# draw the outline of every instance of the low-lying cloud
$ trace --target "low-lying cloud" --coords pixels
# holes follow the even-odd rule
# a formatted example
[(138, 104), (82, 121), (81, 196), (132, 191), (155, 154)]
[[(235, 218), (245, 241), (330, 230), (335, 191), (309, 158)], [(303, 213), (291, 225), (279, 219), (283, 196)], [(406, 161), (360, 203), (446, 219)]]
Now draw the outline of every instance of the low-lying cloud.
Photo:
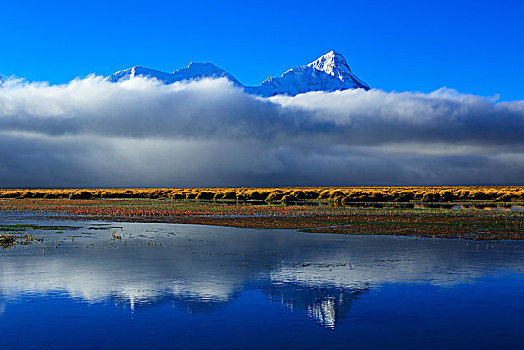
[(164, 85), (154, 80), (138, 78), (114, 84), (103, 81), (102, 77), (91, 76), (62, 85), (7, 80), (0, 89), (0, 180), (2, 187), (196, 186), (414, 184), (523, 184), (524, 175), (524, 101), (497, 103), (494, 99), (462, 94), (445, 88), (428, 94), (414, 92), (390, 93), (379, 90), (351, 90), (328, 93), (313, 92), (292, 97), (283, 96), (260, 98), (247, 94), (224, 79), (205, 80)]

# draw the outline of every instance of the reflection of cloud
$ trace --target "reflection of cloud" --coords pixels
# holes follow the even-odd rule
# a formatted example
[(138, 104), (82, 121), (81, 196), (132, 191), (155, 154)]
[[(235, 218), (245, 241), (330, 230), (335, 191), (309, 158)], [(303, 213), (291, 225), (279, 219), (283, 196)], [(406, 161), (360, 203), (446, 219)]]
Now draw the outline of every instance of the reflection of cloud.
[[(412, 252), (408, 258), (401, 252), (384, 252), (388, 259), (378, 259), (374, 261), (369, 257), (339, 254), (332, 257), (333, 261), (353, 261), (352, 267), (340, 266), (331, 266), (325, 267), (325, 260), (309, 261), (310, 265), (306, 267), (298, 266), (285, 266), (270, 273), (271, 280), (275, 283), (292, 283), (311, 288), (318, 288), (329, 286), (335, 288), (355, 290), (364, 290), (374, 286), (378, 286), (389, 283), (415, 283), (420, 282), (440, 286), (449, 286), (461, 283), (469, 282), (485, 274), (488, 267), (482, 265), (476, 266), (468, 260), (478, 258), (466, 254), (459, 256), (447, 256), (439, 248), (435, 252), (429, 252), (423, 250)], [(517, 256), (517, 262), (507, 262), (516, 270), (519, 260)], [(456, 273), (457, 266), (464, 266), (460, 273)]]
[[(0, 289), (5, 295), (13, 297), (29, 292), (37, 294), (45, 294), (55, 292), (64, 292), (72, 298), (91, 303), (101, 302), (110, 299), (124, 302), (132, 307), (158, 302), (162, 302), (167, 299), (181, 299), (185, 303), (193, 301), (197, 303), (224, 303), (230, 300), (239, 288), (238, 283), (244, 282), (229, 279), (226, 275), (222, 281), (218, 278), (213, 278), (207, 281), (197, 276), (193, 276), (194, 270), (190, 269), (186, 272), (176, 273), (178, 279), (169, 271), (156, 271), (152, 277), (147, 273), (155, 270), (155, 260), (147, 261), (148, 266), (129, 266), (129, 261), (121, 261), (117, 267), (109, 268), (98, 263), (88, 263), (81, 268), (74, 260), (66, 259), (45, 258), (37, 262), (31, 257), (29, 263), (4, 261), (2, 267), (4, 275), (0, 284)], [(36, 268), (39, 278), (34, 275), (35, 263), (40, 264)], [(12, 275), (16, 271), (16, 278), (5, 277)], [(209, 270), (210, 266), (199, 266)], [(217, 274), (222, 270), (217, 269)]]
[(227, 282), (218, 280), (212, 280), (210, 281), (176, 281), (169, 290), (169, 293), (182, 297), (189, 300), (193, 299), (205, 302), (226, 302), (231, 299), (233, 294), (236, 292), (236, 288)]
[[(279, 96), (267, 99), (250, 96), (223, 79), (164, 85), (141, 77), (115, 84), (105, 83), (101, 77), (88, 77), (65, 85), (55, 86), (8, 81), (0, 90), (0, 146), (4, 151), (0, 156), (0, 181), (11, 186), (96, 186), (125, 184), (130, 186), (193, 185), (250, 185), (392, 183), (519, 183), (524, 172), (524, 140), (524, 101), (496, 103), (481, 97), (461, 94), (444, 89), (428, 94), (352, 90), (329, 93), (314, 92), (293, 97)], [(322, 169), (322, 179), (318, 178), (318, 169)]]

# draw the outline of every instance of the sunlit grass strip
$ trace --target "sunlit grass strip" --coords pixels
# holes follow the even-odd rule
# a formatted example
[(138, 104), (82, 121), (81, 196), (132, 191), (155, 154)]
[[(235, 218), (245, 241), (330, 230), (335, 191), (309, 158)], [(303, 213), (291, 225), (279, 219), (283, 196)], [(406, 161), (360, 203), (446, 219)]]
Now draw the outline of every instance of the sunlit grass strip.
[(424, 202), (485, 201), (508, 202), (524, 202), (524, 186), (410, 186), (405, 187), (309, 187), (239, 188), (154, 188), (108, 189), (0, 189), (0, 198), (27, 199), (67, 199), (71, 200), (90, 199), (157, 199), (209, 201), (230, 201), (234, 202), (265, 201), (269, 203), (294, 203), (298, 201), (323, 201), (339, 203), (366, 202)]

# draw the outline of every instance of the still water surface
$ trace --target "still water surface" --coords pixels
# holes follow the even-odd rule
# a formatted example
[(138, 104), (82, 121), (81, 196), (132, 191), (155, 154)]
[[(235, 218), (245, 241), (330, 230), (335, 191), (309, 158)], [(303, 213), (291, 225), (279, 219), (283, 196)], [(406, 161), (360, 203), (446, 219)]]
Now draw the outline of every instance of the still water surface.
[(438, 240), (385, 236), (352, 236), (303, 233), (290, 230), (257, 230), (189, 225), (24, 219), (4, 217), (0, 224), (28, 224), (73, 226), (62, 230), (31, 230), (31, 234), (45, 238), (44, 244), (14, 247), (0, 252), (0, 349), (78, 349), (109, 348), (138, 349), (196, 349), (207, 348), (230, 349), (310, 348), (371, 349), (429, 349), (456, 348), (467, 349), (524, 349), (524, 247), (518, 242), (480, 242), (461, 240)]

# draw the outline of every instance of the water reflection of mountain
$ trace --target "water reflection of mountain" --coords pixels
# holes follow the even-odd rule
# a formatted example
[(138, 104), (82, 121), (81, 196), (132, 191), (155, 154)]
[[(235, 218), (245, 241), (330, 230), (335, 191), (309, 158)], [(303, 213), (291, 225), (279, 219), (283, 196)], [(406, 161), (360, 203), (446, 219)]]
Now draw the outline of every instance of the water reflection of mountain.
[[(328, 286), (316, 286), (312, 287), (297, 283), (264, 283), (259, 282), (252, 286), (267, 296), (269, 301), (283, 304), (294, 312), (303, 312), (323, 326), (330, 328), (335, 328), (336, 324), (347, 317), (355, 300), (370, 289), (368, 288), (359, 289)], [(115, 294), (110, 297), (116, 305), (135, 310), (139, 310), (166, 304), (172, 304), (179, 309), (185, 309), (191, 313), (205, 313), (217, 311), (242, 295), (242, 291), (236, 291), (226, 299), (206, 298), (180, 294), (176, 294), (168, 290), (151, 295)]]
[(355, 300), (368, 291), (368, 289), (348, 289), (328, 286), (320, 287), (310, 287), (295, 283), (272, 283), (264, 291), (271, 301), (276, 302), (280, 302), (294, 311), (302, 310), (307, 312), (308, 316), (324, 326), (330, 328), (334, 328), (336, 324), (347, 317)]
[(3, 298), (3, 296), (0, 292), (0, 316), (2, 316), (5, 310), (5, 306), (6, 306), (4, 301), (2, 300)]

